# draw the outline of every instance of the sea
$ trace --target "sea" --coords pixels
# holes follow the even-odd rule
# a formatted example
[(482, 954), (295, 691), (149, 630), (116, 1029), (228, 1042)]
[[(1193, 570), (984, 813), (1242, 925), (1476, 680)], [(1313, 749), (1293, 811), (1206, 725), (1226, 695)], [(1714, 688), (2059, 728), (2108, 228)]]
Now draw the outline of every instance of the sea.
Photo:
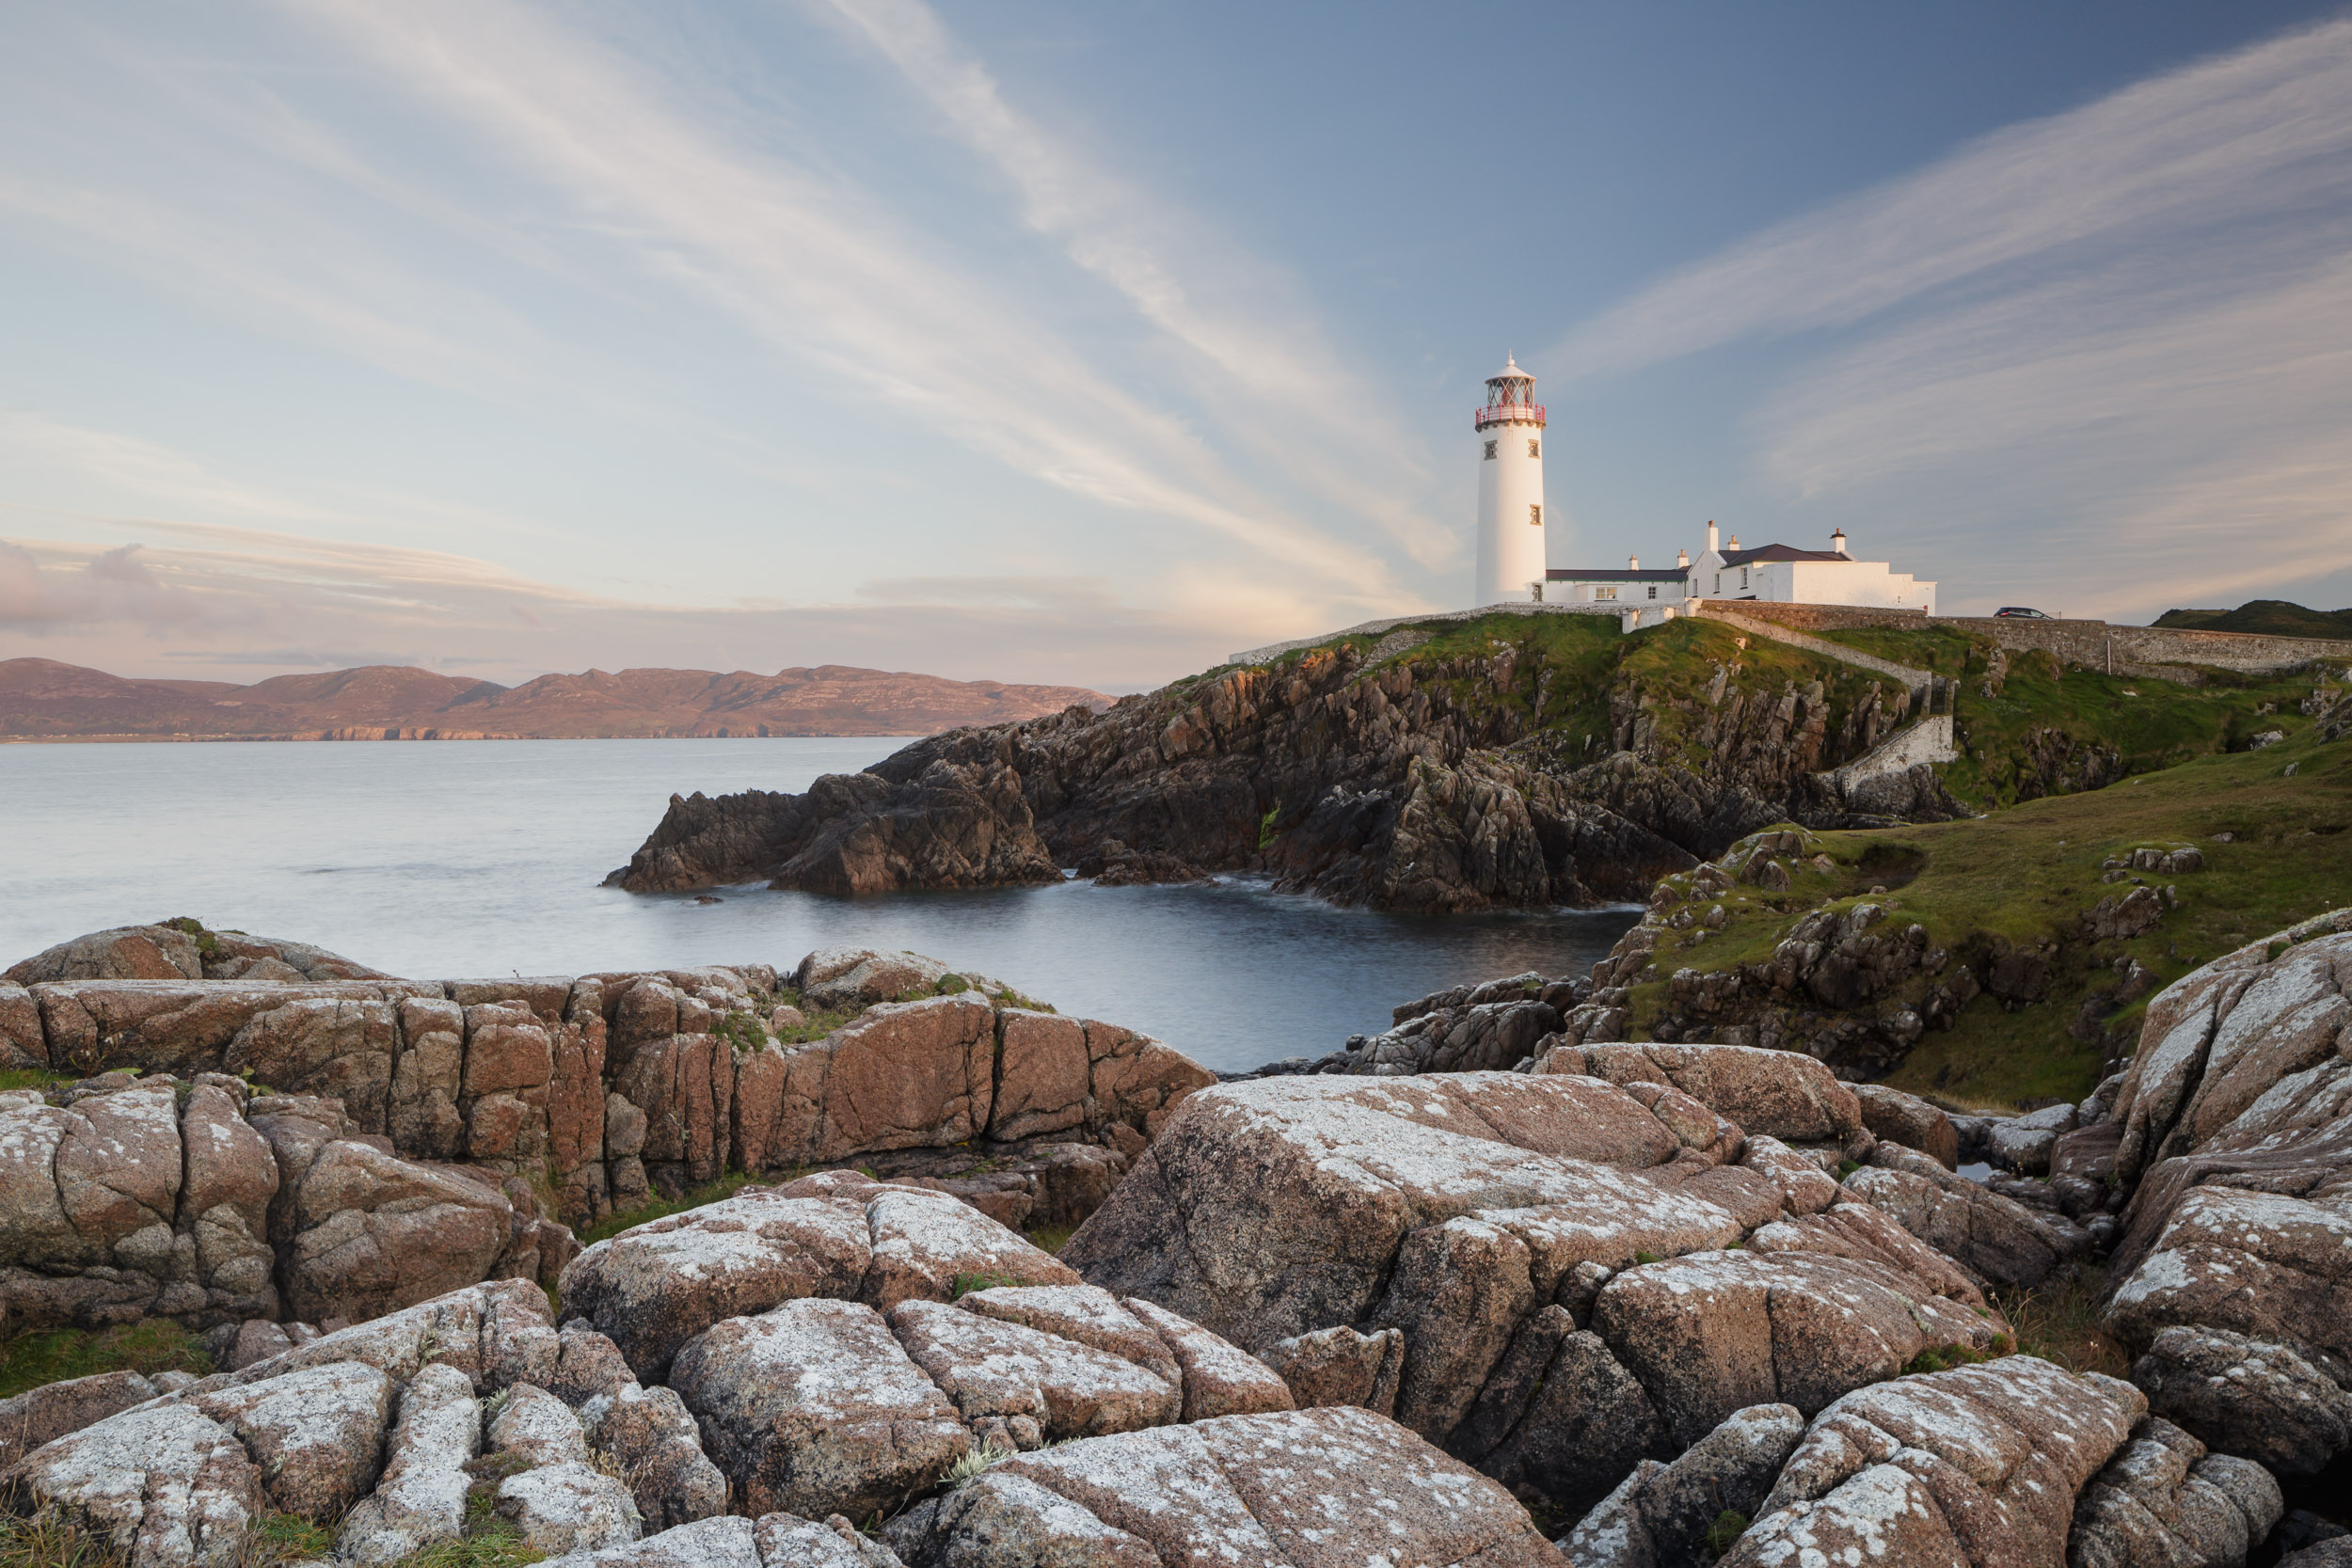
[(218, 927), (316, 943), (389, 973), (426, 979), (757, 961), (788, 971), (809, 950), (834, 945), (912, 950), (1007, 982), (1069, 1014), (1103, 1019), (1157, 1037), (1216, 1069), (1242, 1071), (1282, 1057), (1321, 1054), (1389, 1025), (1394, 1006), (1442, 988), (1533, 970), (1553, 977), (1585, 972), (1639, 916), (1636, 908), (1424, 917), (1338, 908), (1243, 877), (1202, 886), (1099, 888), (1080, 879), (1045, 887), (847, 897), (743, 886), (717, 889), (718, 903), (602, 887), (659, 821), (673, 793), (803, 789), (822, 773), (855, 771), (905, 744), (899, 737), (474, 742), (0, 744), (0, 967), (84, 931), (186, 915)]

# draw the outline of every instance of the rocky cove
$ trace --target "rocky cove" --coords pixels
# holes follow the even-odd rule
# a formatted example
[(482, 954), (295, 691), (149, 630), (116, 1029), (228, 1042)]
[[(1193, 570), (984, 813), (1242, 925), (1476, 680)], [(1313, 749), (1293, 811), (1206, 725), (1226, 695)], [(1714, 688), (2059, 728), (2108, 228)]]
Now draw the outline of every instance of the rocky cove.
[[(63, 943), (9, 970), (0, 1018), (14, 1085), (0, 1101), (0, 1242), (10, 1330), (167, 1322), (204, 1336), (212, 1370), (107, 1372), (38, 1386), (0, 1405), (10, 1526), (136, 1564), (530, 1560), (616, 1564), (1345, 1563), (2187, 1563), (2341, 1561), (2352, 1340), (2339, 1300), (2352, 1272), (2352, 911), (2259, 939), (2158, 990), (2125, 1060), (2082, 1102), (1990, 1121), (1838, 1076), (1801, 1051), (1611, 1037), (1607, 978), (1518, 976), (1407, 1004), (1391, 1039), (1227, 1081), (1124, 1029), (1049, 1013), (1000, 982), (902, 953), (818, 952), (799, 962), (500, 981), (402, 981), (309, 945), (176, 924), (124, 927)], [(2031, 1340), (2046, 1292), (2088, 1301), (2106, 1364)]]

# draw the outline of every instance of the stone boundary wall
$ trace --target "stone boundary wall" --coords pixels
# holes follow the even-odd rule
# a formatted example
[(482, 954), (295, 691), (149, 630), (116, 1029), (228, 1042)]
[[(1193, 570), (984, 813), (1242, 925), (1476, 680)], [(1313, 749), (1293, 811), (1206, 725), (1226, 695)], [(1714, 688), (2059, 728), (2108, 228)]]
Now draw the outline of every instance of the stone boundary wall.
[(1935, 678), (1931, 671), (1905, 666), (1801, 632), (1772, 620), (1728, 610), (1719, 601), (1700, 601), (1696, 615), (1827, 657), (1894, 677), (1916, 694), (1931, 689)]
[(2352, 641), (2112, 625), (2099, 620), (2037, 620), (1998, 617), (1941, 617), (1892, 610), (1752, 601), (1704, 600), (1695, 604), (1693, 612), (1720, 619), (1723, 611), (1800, 630), (1912, 629), (1945, 626), (1983, 635), (2012, 650), (2041, 649), (2061, 662), (2121, 674), (2194, 682), (2194, 674), (2179, 666), (2200, 666), (2252, 673), (2273, 673), (2321, 660), (2352, 660)]

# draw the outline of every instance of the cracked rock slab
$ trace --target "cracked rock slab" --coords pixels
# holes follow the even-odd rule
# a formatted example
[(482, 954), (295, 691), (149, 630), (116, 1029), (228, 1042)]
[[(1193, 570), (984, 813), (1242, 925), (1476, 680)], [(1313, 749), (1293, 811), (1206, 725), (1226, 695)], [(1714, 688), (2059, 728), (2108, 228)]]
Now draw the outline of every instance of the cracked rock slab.
[(166, 1403), (131, 1410), (43, 1447), (23, 1460), (8, 1476), (34, 1508), (53, 1508), (84, 1521), (105, 1538), (129, 1568), (183, 1568), (192, 1564), (225, 1566), (236, 1562), (246, 1532), (266, 1509), (260, 1473), (235, 1435), (190, 1405)]
[(1001, 1462), (985, 1473), (982, 1497), (959, 1505), (957, 1493), (932, 1512), (918, 1511), (888, 1532), (911, 1568), (1034, 1560), (1004, 1554), (1016, 1543), (1036, 1543), (1048, 1562), (1161, 1563), (1166, 1568), (1357, 1568), (1367, 1562), (1557, 1568), (1560, 1559), (1505, 1491), (1390, 1420), (1352, 1407), (1235, 1417), (1091, 1439)]
[(1752, 1527), (1722, 1560), (1722, 1568), (1776, 1568), (1797, 1562), (1880, 1562), (1922, 1568), (1989, 1568), (2014, 1563), (2055, 1563), (2064, 1557), (2076, 1493), (2125, 1441), (2145, 1405), (2131, 1385), (2096, 1375), (2075, 1376), (2038, 1358), (2020, 1355), (1936, 1374), (1905, 1377), (1850, 1392), (1820, 1412), (1788, 1461)]
[(731, 1319), (689, 1343), (678, 1354), (670, 1382), (700, 1422), (710, 1456), (752, 1510), (821, 1515), (837, 1512), (858, 1516), (891, 1508), (930, 1483), (971, 1449), (971, 1437), (960, 1410), (901, 1348), (879, 1312), (860, 1303), (807, 1298), (787, 1303), (761, 1316)]

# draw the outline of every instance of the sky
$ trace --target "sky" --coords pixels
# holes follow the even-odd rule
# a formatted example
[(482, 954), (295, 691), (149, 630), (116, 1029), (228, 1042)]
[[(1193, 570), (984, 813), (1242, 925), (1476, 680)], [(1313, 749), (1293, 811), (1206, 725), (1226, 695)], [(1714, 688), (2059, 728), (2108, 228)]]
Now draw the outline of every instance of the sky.
[(362, 663), (405, 663), (509, 683), (551, 670), (846, 664), (1131, 691), (1219, 662), (1232, 650), (1468, 602), (1482, 381), (1510, 354), (1540, 378), (1552, 565), (1695, 554), (1709, 518), (1747, 543), (1828, 544), (1936, 581), (1947, 614), (2013, 603), (2124, 622), (2262, 596), (2352, 605), (2352, 8), (2283, 2), (1370, 5), (907, 0), (401, 0), (172, 4), (10, 7), (0, 50), (0, 651), (157, 677), (237, 680)]

